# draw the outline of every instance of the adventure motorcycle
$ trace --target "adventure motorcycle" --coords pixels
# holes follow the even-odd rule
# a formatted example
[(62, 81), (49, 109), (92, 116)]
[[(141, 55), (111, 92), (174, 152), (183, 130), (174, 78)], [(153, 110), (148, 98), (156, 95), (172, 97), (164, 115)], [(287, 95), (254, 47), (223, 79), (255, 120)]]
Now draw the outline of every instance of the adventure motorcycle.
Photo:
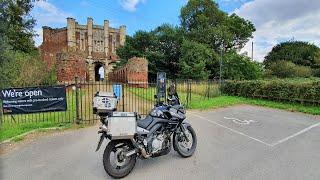
[[(115, 178), (122, 178), (129, 174), (135, 165), (137, 156), (138, 157), (145, 159), (156, 157), (168, 154), (171, 150), (171, 147), (180, 154), (184, 158), (192, 156), (195, 151), (197, 144), (197, 139), (195, 131), (189, 123), (185, 122), (186, 116), (185, 108), (181, 105), (177, 94), (168, 99), (168, 104), (162, 103), (157, 103), (146, 118), (142, 119), (136, 113), (124, 112), (113, 112), (116, 106), (113, 105), (112, 96), (111, 94), (103, 94), (99, 93), (94, 97), (98, 100), (94, 101), (94, 110), (100, 117), (102, 124), (98, 133), (102, 133), (96, 151), (98, 151), (102, 143), (105, 138), (110, 140), (104, 151), (103, 158), (103, 164), (106, 172), (111, 176)], [(103, 108), (108, 107), (110, 111), (99, 111), (99, 102), (102, 103)]]

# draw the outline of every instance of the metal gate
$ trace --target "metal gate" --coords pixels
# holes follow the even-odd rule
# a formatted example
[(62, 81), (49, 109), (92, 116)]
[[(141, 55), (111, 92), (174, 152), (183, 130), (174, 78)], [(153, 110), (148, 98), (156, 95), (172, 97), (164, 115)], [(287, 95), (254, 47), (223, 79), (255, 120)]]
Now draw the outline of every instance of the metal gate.
[[(61, 112), (45, 112), (28, 114), (6, 115), (2, 113), (2, 107), (1, 109), (2, 102), (0, 102), (0, 124), (21, 124), (34, 123), (43, 125), (44, 127), (52, 123), (56, 124), (65, 123), (94, 123), (99, 118), (93, 113), (92, 104), (92, 100), (96, 92), (103, 91), (116, 92), (118, 96), (118, 105), (117, 110), (127, 112), (136, 112), (143, 116), (147, 115), (156, 102), (153, 95), (157, 94), (156, 83), (151, 81), (147, 82), (120, 82), (102, 81), (92, 82), (82, 81), (77, 78), (76, 77), (74, 82), (67, 82), (63, 84), (66, 86), (67, 92), (66, 98), (68, 106), (67, 111)], [(196, 103), (198, 103), (205, 98), (209, 98), (217, 96), (220, 94), (219, 84), (215, 81), (205, 81), (177, 80), (174, 82), (182, 104), (187, 107), (192, 107)], [(168, 85), (174, 81), (167, 80)]]

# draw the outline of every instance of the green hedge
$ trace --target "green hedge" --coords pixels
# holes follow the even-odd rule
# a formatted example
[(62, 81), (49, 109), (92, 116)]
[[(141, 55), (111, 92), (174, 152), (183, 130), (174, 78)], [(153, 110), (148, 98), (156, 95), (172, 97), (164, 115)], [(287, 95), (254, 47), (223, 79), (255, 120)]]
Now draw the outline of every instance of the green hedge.
[(301, 79), (297, 80), (283, 79), (276, 79), (272, 80), (262, 80), (240, 81), (226, 81), (222, 87), (223, 93), (230, 95), (240, 96), (244, 97), (257, 98), (269, 99), (279, 101), (286, 101), (303, 103), (312, 104), (320, 104), (320, 79)]

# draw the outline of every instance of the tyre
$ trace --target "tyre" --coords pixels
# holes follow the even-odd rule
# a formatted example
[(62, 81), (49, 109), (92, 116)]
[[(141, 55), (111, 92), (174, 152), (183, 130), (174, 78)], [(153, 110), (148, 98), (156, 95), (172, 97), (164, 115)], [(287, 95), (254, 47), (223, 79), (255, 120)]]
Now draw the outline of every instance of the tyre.
[(136, 154), (129, 156), (131, 157), (126, 157), (124, 154), (129, 151), (133, 149), (133, 144), (129, 141), (111, 141), (106, 147), (103, 156), (103, 163), (105, 171), (112, 177), (115, 178), (121, 178), (126, 176), (131, 172), (135, 165), (136, 161)]
[(173, 141), (174, 139), (174, 148), (178, 153), (180, 155), (185, 158), (192, 156), (194, 154), (197, 144), (197, 138), (194, 129), (190, 126), (187, 127), (186, 136), (188, 137), (189, 141), (190, 142), (188, 142), (183, 133), (178, 134), (174, 134)]

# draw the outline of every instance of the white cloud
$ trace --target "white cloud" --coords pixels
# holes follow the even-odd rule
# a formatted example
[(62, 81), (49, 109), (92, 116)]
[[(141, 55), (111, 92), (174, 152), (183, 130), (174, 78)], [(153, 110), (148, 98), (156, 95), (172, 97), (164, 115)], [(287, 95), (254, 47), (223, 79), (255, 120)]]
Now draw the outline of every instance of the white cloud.
[[(248, 19), (254, 23), (257, 29), (254, 35), (254, 59), (261, 61), (263, 60), (265, 55), (271, 50), (273, 46), (280, 42), (286, 41), (292, 39), (306, 41), (319, 45), (320, 35), (320, 23), (318, 23), (320, 18), (320, 0), (314, 0), (303, 1), (299, 0), (281, 0), (277, 1), (265, 0), (256, 0), (243, 4), (240, 8), (235, 10), (235, 13), (244, 18)], [(251, 55), (251, 40), (243, 49), (242, 51), (247, 51)]]
[(146, 1), (144, 0), (120, 0), (120, 3), (122, 7), (126, 10), (130, 12), (134, 12), (136, 9), (136, 8), (139, 3), (143, 3)]
[(66, 22), (66, 18), (72, 16), (72, 14), (70, 13), (65, 12), (62, 10), (58, 8), (48, 1), (45, 1), (41, 0), (35, 2), (34, 8), (32, 12), (32, 16), (36, 19), (37, 24), (35, 28), (36, 33), (40, 36), (34, 37), (34, 38), (36, 45), (39, 46), (42, 42), (42, 26), (55, 26), (53, 27), (60, 26), (64, 26)]

